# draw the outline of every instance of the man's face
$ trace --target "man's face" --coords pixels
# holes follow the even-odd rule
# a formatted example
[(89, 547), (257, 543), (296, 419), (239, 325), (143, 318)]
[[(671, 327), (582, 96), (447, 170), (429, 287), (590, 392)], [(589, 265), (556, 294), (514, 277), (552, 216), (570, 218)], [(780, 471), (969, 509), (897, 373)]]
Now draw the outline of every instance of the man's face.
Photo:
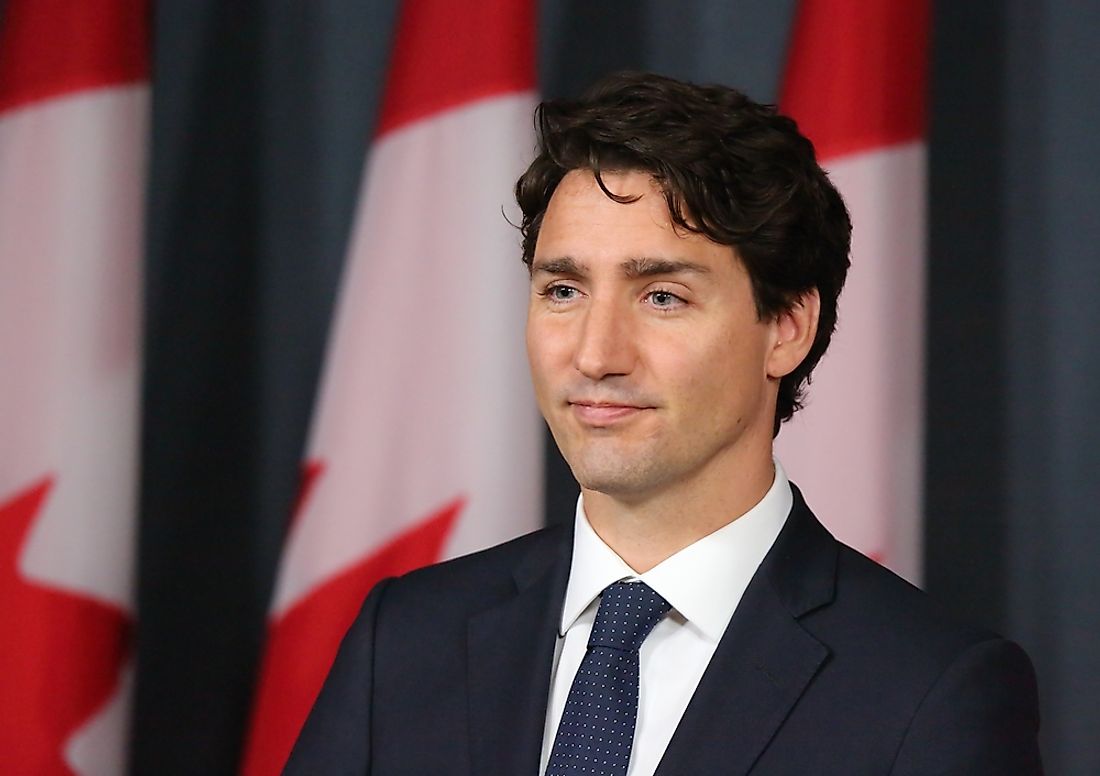
[(588, 171), (572, 171), (561, 181), (546, 210), (533, 258), (527, 330), (527, 347), (538, 403), (562, 452), (581, 486), (626, 500), (641, 500), (678, 485), (719, 481), (750, 461), (757, 466), (761, 456), (770, 456), (776, 384), (768, 375), (768, 358), (777, 333), (774, 322), (758, 321), (749, 277), (731, 248), (673, 227), (663, 195), (645, 172), (604, 173), (604, 182), (616, 195), (641, 195), (637, 201), (624, 205), (607, 198)]

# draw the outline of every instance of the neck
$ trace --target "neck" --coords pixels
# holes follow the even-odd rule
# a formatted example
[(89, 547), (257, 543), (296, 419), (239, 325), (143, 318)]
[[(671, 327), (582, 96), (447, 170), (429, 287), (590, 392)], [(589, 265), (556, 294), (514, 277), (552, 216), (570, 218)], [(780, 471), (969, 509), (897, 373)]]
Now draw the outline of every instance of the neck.
[(710, 467), (688, 480), (671, 483), (658, 491), (641, 496), (612, 494), (582, 488), (585, 513), (594, 532), (637, 573), (644, 573), (685, 547), (723, 527), (747, 512), (763, 498), (773, 483), (775, 474), (769, 446), (768, 453), (734, 466)]

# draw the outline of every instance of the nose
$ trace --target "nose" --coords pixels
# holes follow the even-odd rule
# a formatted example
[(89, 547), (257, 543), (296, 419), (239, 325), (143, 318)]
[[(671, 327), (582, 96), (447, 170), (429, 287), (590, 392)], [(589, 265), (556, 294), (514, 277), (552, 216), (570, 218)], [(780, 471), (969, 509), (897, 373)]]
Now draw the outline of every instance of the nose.
[(587, 307), (581, 326), (574, 358), (574, 366), (583, 375), (592, 380), (599, 380), (611, 376), (628, 374), (632, 371), (636, 354), (629, 315), (609, 300), (599, 301), (593, 300)]

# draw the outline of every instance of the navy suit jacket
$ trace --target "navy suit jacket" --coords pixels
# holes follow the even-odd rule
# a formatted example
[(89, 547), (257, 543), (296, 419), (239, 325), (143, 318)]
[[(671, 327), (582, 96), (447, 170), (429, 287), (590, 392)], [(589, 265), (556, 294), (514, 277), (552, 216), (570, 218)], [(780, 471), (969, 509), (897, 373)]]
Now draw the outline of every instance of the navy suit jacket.
[[(796, 489), (788, 521), (749, 585), (659, 765), (658, 776), (734, 775), (987, 774), (1039, 774), (1037, 687), (1031, 663), (1020, 647), (995, 635), (950, 621), (922, 592), (836, 540), (817, 521)], [(383, 582), (374, 589), (349, 632), (284, 773), (398, 776), (537, 776), (557, 630), (570, 565), (572, 528), (558, 525), (497, 547)]]

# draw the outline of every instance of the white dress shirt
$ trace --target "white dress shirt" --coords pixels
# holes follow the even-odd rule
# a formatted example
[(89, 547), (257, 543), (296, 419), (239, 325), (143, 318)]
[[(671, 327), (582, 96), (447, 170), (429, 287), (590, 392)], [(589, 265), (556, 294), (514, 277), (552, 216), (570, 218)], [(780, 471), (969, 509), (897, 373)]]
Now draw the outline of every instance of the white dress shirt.
[(603, 588), (619, 580), (642, 580), (671, 604), (671, 612), (657, 624), (640, 648), (640, 694), (634, 742), (627, 776), (652, 776), (746, 588), (785, 523), (793, 498), (785, 473), (776, 460), (774, 483), (759, 503), (743, 515), (673, 555), (643, 574), (637, 574), (592, 530), (583, 509), (583, 498), (578, 500), (571, 568), (562, 611), (544, 733), (540, 774), (544, 774), (572, 682), (587, 649), (587, 644)]

